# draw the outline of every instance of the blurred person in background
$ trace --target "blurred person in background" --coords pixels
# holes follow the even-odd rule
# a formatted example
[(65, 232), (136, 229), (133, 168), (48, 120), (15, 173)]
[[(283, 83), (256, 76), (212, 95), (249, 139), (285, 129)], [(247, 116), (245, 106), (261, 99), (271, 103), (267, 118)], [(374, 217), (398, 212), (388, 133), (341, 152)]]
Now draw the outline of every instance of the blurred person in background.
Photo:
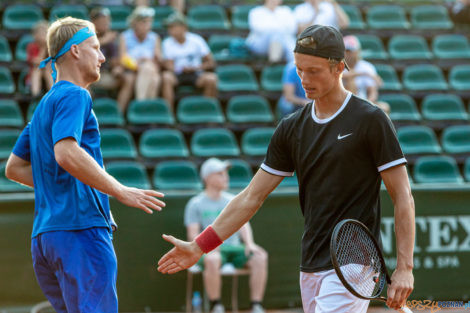
[(460, 24), (464, 24), (469, 25), (470, 23), (470, 0), (456, 0), (453, 4), (451, 9), (452, 17), (455, 23)]
[(281, 118), (285, 116), (292, 113), (306, 105), (310, 100), (306, 98), (304, 89), (303, 89), (300, 78), (297, 73), (297, 70), (294, 62), (290, 62), (285, 66), (282, 78), (283, 88), (283, 92), (281, 97), (278, 102), (278, 112)]
[(47, 21), (40, 21), (33, 27), (33, 36), (34, 40), (28, 44), (26, 49), (27, 53), (27, 60), (29, 67), (29, 72), (25, 79), (25, 84), (30, 88), (33, 98), (37, 98), (42, 94), (43, 88), (43, 82), (45, 83), (46, 91), (47, 91), (52, 87), (53, 83), (51, 76), (51, 70), (50, 65), (42, 69), (39, 68), (40, 62), (48, 56), (46, 40), (48, 25)]
[(298, 25), (298, 33), (302, 32), (308, 26), (317, 24), (322, 25), (335, 27), (338, 30), (347, 28), (349, 25), (349, 19), (347, 15), (338, 3), (334, 0), (305, 0), (305, 2), (296, 6), (294, 10), (295, 19)]
[(140, 6), (136, 8), (129, 17), (130, 28), (121, 34), (119, 48), (119, 54), (121, 62), (125, 69), (123, 76), (123, 85), (119, 92), (117, 101), (122, 112), (126, 110), (128, 104), (135, 91), (135, 98), (139, 100), (155, 98), (158, 96), (161, 82), (160, 66), (161, 62), (161, 43), (159, 35), (151, 30), (155, 12), (152, 8)]
[(185, 9), (185, 0), (136, 0), (132, 3), (136, 6), (154, 6), (156, 5), (161, 6), (165, 6), (169, 5), (173, 7), (177, 12), (183, 13)]

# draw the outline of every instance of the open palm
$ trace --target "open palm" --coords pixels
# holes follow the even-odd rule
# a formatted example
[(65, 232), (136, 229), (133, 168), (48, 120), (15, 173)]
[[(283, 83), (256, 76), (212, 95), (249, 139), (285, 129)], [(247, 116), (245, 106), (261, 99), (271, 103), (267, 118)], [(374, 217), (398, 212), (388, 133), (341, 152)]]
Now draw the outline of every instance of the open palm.
[(162, 237), (167, 241), (173, 244), (174, 248), (172, 249), (161, 258), (158, 263), (158, 271), (164, 274), (173, 274), (177, 272), (188, 268), (195, 264), (199, 260), (203, 253), (195, 242), (188, 242), (180, 240), (172, 236), (164, 235)]

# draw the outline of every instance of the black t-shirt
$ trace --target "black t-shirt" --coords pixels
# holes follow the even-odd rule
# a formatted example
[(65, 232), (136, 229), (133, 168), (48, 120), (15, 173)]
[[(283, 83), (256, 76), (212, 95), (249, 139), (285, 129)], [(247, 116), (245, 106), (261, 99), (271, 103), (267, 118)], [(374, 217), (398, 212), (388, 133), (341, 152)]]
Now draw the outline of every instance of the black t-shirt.
[(270, 173), (281, 176), (291, 176), (295, 170), (298, 176), (300, 204), (305, 220), (302, 242), (302, 253), (301, 272), (316, 272), (332, 268), (329, 251), (329, 244), (333, 228), (340, 221), (347, 218), (352, 218), (362, 221), (371, 231), (380, 243), (380, 202), (379, 195), (381, 182), (380, 171), (406, 162), (398, 142), (394, 128), (390, 120), (383, 111), (370, 103), (349, 93), (341, 108), (331, 117), (321, 120), (314, 114), (314, 103), (309, 104), (281, 121), (272, 138), (264, 161), (260, 168)]

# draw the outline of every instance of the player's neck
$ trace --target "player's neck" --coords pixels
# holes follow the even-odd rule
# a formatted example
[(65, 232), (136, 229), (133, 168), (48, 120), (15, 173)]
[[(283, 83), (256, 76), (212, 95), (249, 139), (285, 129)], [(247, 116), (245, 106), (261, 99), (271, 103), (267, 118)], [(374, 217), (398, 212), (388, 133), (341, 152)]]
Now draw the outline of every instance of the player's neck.
[(91, 83), (86, 82), (83, 76), (84, 75), (80, 75), (80, 71), (78, 69), (70, 68), (62, 68), (57, 70), (57, 82), (62, 80), (70, 82), (83, 88), (87, 88), (90, 84)]
[(325, 119), (330, 117), (336, 113), (340, 108), (343, 104), (348, 94), (348, 91), (344, 89), (345, 88), (341, 85), (336, 88), (323, 97), (315, 99), (315, 115), (320, 119)]
[(206, 187), (205, 192), (206, 194), (210, 199), (217, 200), (220, 198), (222, 191), (222, 190), (209, 187)]

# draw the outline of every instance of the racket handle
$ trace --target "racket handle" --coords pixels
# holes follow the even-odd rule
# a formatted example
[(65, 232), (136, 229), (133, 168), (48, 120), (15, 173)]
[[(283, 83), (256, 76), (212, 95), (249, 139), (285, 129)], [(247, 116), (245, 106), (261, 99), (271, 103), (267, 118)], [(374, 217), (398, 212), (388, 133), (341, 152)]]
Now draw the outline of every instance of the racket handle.
[(413, 313), (408, 307), (404, 306), (399, 310), (399, 312), (406, 313)]

